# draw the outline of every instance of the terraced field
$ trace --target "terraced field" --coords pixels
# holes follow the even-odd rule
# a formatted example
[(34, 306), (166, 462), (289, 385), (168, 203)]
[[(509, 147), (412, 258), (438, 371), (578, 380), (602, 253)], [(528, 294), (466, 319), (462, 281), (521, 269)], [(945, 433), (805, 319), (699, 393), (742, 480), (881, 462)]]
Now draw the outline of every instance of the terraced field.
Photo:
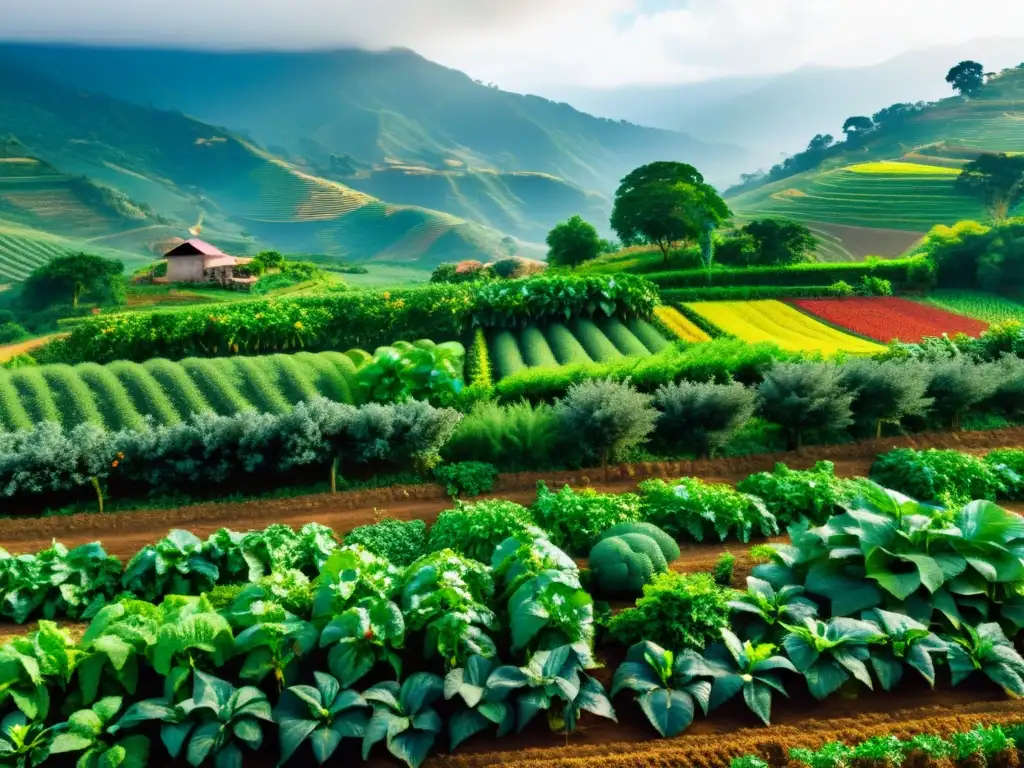
[(841, 352), (856, 354), (870, 354), (882, 350), (881, 346), (842, 332), (817, 321), (786, 304), (773, 300), (702, 302), (687, 303), (685, 306), (725, 333), (750, 342), (772, 342), (787, 350), (815, 352), (830, 354)]
[[(108, 364), (52, 365), (0, 371), (0, 428), (11, 430), (28, 428), (41, 421), (55, 421), (68, 428), (87, 422), (113, 429), (144, 429), (147, 417), (159, 424), (175, 424), (195, 413), (210, 412), (227, 415), (250, 409), (277, 414), (286, 412), (296, 404), (318, 395), (340, 402), (354, 403), (359, 400), (355, 377), (359, 368), (374, 357), (362, 351), (280, 354), (256, 357), (193, 358), (175, 362), (157, 358), (141, 364), (120, 361)], [(466, 353), (460, 344), (446, 343), (460, 368)], [(408, 342), (396, 342), (395, 348), (408, 349)], [(433, 345), (428, 341), (419, 341), (416, 346)]]
[(982, 292), (950, 290), (946, 291), (935, 291), (928, 296), (927, 303), (943, 310), (990, 323), (1000, 323), (1010, 321), (1024, 322), (1024, 304), (999, 296)]
[(0, 219), (0, 283), (23, 281), (34, 269), (54, 257), (71, 253), (84, 251), (122, 260), (126, 265), (126, 272), (130, 272), (147, 261), (146, 257), (135, 254), (60, 237), (49, 233), (8, 224)]
[(977, 337), (987, 328), (987, 323), (924, 304), (897, 297), (883, 297), (863, 298), (856, 297), (840, 299), (796, 299), (791, 303), (796, 307), (828, 323), (883, 343), (895, 340), (916, 344), (926, 337), (938, 337), (944, 334), (952, 336), (961, 333)]
[(578, 363), (603, 362), (629, 356), (648, 356), (666, 347), (670, 342), (647, 321), (636, 319), (622, 321), (615, 319), (592, 320), (576, 319), (566, 324), (554, 323), (541, 327), (534, 325), (518, 330), (499, 329), (491, 331), (488, 338), (488, 351), (496, 376), (502, 378), (531, 367), (551, 367)]

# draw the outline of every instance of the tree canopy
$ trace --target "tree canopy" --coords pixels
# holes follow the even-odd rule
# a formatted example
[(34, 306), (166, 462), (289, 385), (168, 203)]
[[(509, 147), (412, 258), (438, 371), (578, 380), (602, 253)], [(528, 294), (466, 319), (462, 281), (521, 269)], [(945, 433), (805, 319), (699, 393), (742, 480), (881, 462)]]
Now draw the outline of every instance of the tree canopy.
[(856, 139), (872, 131), (875, 127), (875, 123), (871, 117), (863, 116), (852, 116), (847, 119), (842, 128), (848, 139)]
[(1024, 200), (1024, 156), (1000, 154), (984, 154), (964, 166), (957, 181), (959, 187), (982, 200), (993, 219), (1000, 221), (1005, 220), (1013, 209)]
[(548, 234), (546, 240), (548, 247), (548, 262), (553, 265), (575, 267), (600, 255), (602, 249), (601, 240), (595, 227), (581, 218), (578, 214), (568, 220), (555, 226)]
[(947, 72), (946, 81), (963, 96), (972, 96), (982, 89), (985, 83), (983, 66), (977, 62), (966, 60), (959, 63)]
[(658, 246), (667, 265), (670, 250), (676, 243), (702, 241), (705, 246), (705, 261), (709, 262), (708, 254), (712, 232), (732, 215), (727, 204), (694, 167), (688, 164), (662, 161), (653, 163), (634, 170), (623, 179), (616, 193), (611, 220), (611, 227), (625, 245), (644, 243)]
[(124, 264), (120, 261), (82, 253), (54, 257), (34, 270), (22, 286), (22, 300), (35, 309), (42, 309), (57, 305), (69, 303), (77, 309), (81, 299), (87, 295), (99, 302), (119, 303), (123, 301), (124, 285)]
[(726, 240), (719, 249), (719, 259), (725, 263), (736, 266), (771, 266), (792, 264), (808, 260), (818, 244), (817, 239), (803, 223), (794, 220), (779, 218), (765, 218), (751, 221)]

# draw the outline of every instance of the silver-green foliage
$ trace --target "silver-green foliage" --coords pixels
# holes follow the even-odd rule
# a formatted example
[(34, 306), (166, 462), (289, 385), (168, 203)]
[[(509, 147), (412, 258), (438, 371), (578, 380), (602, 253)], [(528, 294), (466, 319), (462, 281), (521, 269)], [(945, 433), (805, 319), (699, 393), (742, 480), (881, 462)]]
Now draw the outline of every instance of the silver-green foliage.
[(667, 562), (658, 544), (653, 538), (641, 533), (627, 533), (602, 539), (591, 550), (589, 560), (593, 584), (601, 594), (639, 596), (644, 585), (650, 582), (655, 574), (667, 571)]

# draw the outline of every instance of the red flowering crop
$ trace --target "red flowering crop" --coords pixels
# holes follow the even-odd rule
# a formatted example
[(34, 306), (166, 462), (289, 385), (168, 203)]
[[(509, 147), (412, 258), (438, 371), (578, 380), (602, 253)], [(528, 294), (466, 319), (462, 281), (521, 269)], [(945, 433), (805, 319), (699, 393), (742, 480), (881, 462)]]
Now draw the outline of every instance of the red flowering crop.
[(976, 337), (988, 328), (987, 323), (898, 297), (874, 297), (870, 298), (800, 299), (790, 302), (796, 307), (830, 324), (883, 343), (895, 340), (911, 343), (918, 343), (925, 337), (938, 337), (945, 333), (952, 337), (961, 333)]

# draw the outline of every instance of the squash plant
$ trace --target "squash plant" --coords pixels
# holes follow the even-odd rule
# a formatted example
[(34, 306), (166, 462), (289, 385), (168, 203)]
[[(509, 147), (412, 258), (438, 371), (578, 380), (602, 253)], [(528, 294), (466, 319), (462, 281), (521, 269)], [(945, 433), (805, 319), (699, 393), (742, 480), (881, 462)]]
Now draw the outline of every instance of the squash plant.
[(817, 699), (823, 699), (840, 688), (852, 676), (869, 688), (873, 688), (871, 677), (865, 662), (869, 660), (871, 653), (869, 645), (881, 643), (886, 637), (877, 625), (871, 622), (839, 617), (825, 622), (808, 618), (799, 626), (783, 625), (790, 633), (783, 639), (783, 645), (796, 670), (803, 674), (811, 692)]
[(518, 727), (519, 732), (541, 711), (547, 711), (549, 727), (554, 731), (574, 732), (582, 710), (616, 721), (614, 710), (600, 683), (582, 671), (596, 666), (588, 646), (582, 642), (534, 652), (524, 667), (504, 666), (493, 671), (487, 682), (487, 690), (504, 691), (520, 691), (516, 699)]
[(769, 644), (753, 645), (750, 641), (741, 642), (737, 636), (727, 629), (722, 629), (722, 643), (710, 647), (704, 656), (714, 677), (710, 700), (711, 709), (717, 708), (742, 690), (745, 703), (766, 725), (770, 724), (770, 717), (773, 692), (788, 696), (779, 675), (780, 671), (798, 672), (792, 662), (784, 657), (775, 654), (776, 646)]
[(444, 679), (444, 696), (447, 701), (458, 697), (465, 707), (451, 717), (449, 722), (450, 742), (449, 748), (453, 751), (465, 740), (493, 725), (497, 725), (497, 737), (501, 738), (508, 734), (515, 725), (515, 712), (508, 699), (512, 689), (502, 687), (488, 688), (488, 680), (499, 665), (494, 659), (478, 655), (469, 656), (464, 666), (450, 670)]
[(103, 736), (124, 703), (121, 696), (100, 698), (91, 708), (76, 711), (69, 717), (68, 721), (53, 728), (54, 737), (49, 747), (49, 754), (80, 753), (75, 768), (145, 768), (148, 762), (150, 747), (149, 739), (143, 735), (131, 735), (112, 743)]
[(287, 688), (282, 694), (280, 701), (273, 711), (274, 720), (279, 725), (280, 755), (279, 765), (290, 759), (304, 742), (308, 741), (314, 757), (319, 765), (324, 764), (335, 752), (345, 738), (364, 738), (369, 720), (369, 704), (358, 692), (343, 688), (337, 680), (330, 675), (318, 671), (313, 673), (316, 686), (297, 685)]
[(622, 690), (628, 689), (637, 693), (635, 700), (653, 727), (664, 737), (674, 737), (691, 725), (697, 705), (707, 715), (712, 687), (709, 679), (710, 671), (699, 654), (687, 648), (677, 655), (653, 643), (644, 641), (634, 644), (628, 651), (624, 662), (615, 672), (611, 692), (612, 699)]
[(328, 623), (320, 635), (319, 648), (330, 648), (328, 655), (328, 664), (332, 673), (342, 687), (347, 688), (359, 681), (379, 663), (385, 662), (391, 666), (396, 677), (400, 677), (402, 669), (402, 659), (397, 652), (405, 646), (405, 623), (401, 610), (393, 601), (377, 598), (365, 598), (356, 605), (348, 609)]
[(197, 768), (212, 756), (215, 768), (242, 768), (243, 755), (238, 742), (253, 750), (258, 750), (263, 741), (263, 722), (273, 722), (271, 707), (265, 694), (257, 688), (249, 686), (236, 689), (230, 683), (197, 670), (194, 677), (192, 696), (176, 705), (169, 698), (145, 700), (132, 705), (117, 723), (107, 731), (113, 735), (147, 721), (156, 720), (161, 722), (161, 739), (173, 760), (183, 754), (190, 765)]
[(421, 672), (412, 675), (401, 684), (393, 681), (383, 682), (373, 686), (363, 693), (363, 698), (373, 706), (373, 713), (364, 735), (362, 751), (363, 760), (367, 759), (374, 745), (385, 739), (389, 753), (413, 768), (417, 768), (422, 764), (443, 726), (441, 718), (432, 705), (443, 693), (443, 682), (441, 678), (431, 673)]
[(977, 671), (981, 671), (1013, 698), (1024, 698), (1024, 661), (997, 623), (986, 623), (975, 628), (965, 625), (960, 636), (945, 637), (953, 686), (958, 684)]

